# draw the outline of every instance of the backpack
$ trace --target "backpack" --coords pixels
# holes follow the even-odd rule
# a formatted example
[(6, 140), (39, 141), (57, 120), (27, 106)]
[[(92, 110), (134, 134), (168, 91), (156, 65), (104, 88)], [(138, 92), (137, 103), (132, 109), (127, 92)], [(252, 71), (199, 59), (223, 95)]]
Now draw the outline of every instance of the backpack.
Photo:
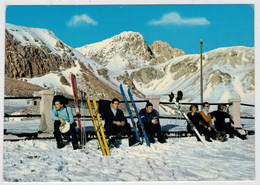
[(100, 99), (99, 102), (99, 104), (98, 109), (100, 114), (102, 118), (103, 120), (105, 115), (105, 114), (110, 107), (111, 101), (107, 100)]

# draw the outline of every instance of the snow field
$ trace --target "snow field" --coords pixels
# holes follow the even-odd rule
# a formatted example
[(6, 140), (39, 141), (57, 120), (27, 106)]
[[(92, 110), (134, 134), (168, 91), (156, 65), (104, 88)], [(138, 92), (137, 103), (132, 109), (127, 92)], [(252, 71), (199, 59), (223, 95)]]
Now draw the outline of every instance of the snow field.
[(103, 156), (98, 146), (97, 139), (88, 141), (86, 145), (86, 153), (80, 150), (73, 150), (71, 144), (66, 145), (64, 149), (57, 149), (55, 140), (32, 140), (13, 142), (3, 142), (4, 149), (3, 154), (4, 167), (3, 165), (4, 180), (8, 182), (78, 182), (101, 181), (158, 181), (235, 181), (254, 180), (255, 176), (255, 136), (248, 136), (248, 140), (230, 139), (226, 142), (222, 143), (214, 141), (206, 146), (199, 142), (197, 142), (195, 137), (185, 138), (169, 138), (165, 144), (161, 144), (157, 142), (149, 147), (144, 144), (133, 147), (128, 147), (128, 139), (123, 139), (119, 148), (110, 148), (111, 156)]

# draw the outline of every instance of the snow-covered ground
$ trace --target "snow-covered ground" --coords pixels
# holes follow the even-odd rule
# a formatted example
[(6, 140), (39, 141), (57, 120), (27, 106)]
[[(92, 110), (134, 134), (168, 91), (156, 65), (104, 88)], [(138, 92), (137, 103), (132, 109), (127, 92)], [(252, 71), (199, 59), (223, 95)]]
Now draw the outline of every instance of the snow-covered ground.
[(158, 143), (152, 144), (150, 148), (145, 145), (141, 145), (129, 148), (127, 139), (123, 139), (120, 147), (111, 149), (111, 156), (103, 156), (100, 149), (98, 149), (98, 140), (90, 140), (86, 145), (86, 153), (80, 150), (73, 150), (70, 143), (64, 149), (57, 150), (55, 140), (32, 140), (13, 142), (7, 141), (3, 143), (3, 176), (5, 181), (10, 182), (30, 182), (34, 181), (41, 182), (78, 182), (101, 181), (105, 182), (110, 181), (246, 181), (255, 180), (255, 136), (249, 136), (248, 140), (230, 139), (226, 142), (222, 143), (215, 141), (205, 146), (198, 142), (194, 137), (186, 138), (170, 138), (167, 143), (163, 144)]
[[(203, 181), (213, 182), (220, 181), (224, 182), (235, 181), (254, 181), (256, 177), (255, 163), (256, 161), (256, 152), (255, 135), (250, 135), (247, 140), (241, 140), (237, 137), (222, 143), (215, 141), (209, 143), (205, 146), (196, 141), (196, 137), (176, 138), (169, 138), (165, 144), (155, 143), (149, 148), (145, 144), (129, 148), (127, 139), (123, 139), (119, 148), (111, 148), (111, 156), (103, 156), (98, 146), (98, 141), (94, 139), (87, 142), (85, 151), (79, 150), (73, 150), (71, 144), (60, 150), (56, 148), (56, 143), (54, 139), (42, 140), (24, 140), (12, 142), (8, 141), (3, 141), (3, 180), (7, 182), (112, 182), (112, 183), (125, 181), (132, 182), (162, 182), (173, 183), (187, 181)], [(13, 119), (12, 118), (4, 120), (4, 128), (7, 129), (7, 133), (37, 132), (39, 123), (39, 119), (22, 121), (17, 118)], [(185, 121), (172, 119), (161, 119), (161, 123), (163, 130), (175, 131), (186, 130), (186, 126)], [(23, 101), (17, 101), (8, 104), (8, 112), (13, 112), (26, 103)], [(255, 120), (242, 120), (241, 122), (244, 128), (250, 130), (255, 130)], [(88, 129), (93, 129), (91, 121), (84, 121), (82, 122)]]
[[(40, 182), (88, 182), (92, 181), (97, 182), (111, 182), (118, 181), (143, 182), (150, 181), (157, 182), (208, 181), (253, 181), (255, 178), (255, 135), (250, 135), (247, 140), (241, 140), (237, 137), (222, 143), (215, 141), (205, 146), (196, 141), (196, 137), (178, 138), (169, 138), (165, 144), (155, 143), (149, 148), (145, 144), (129, 148), (127, 139), (123, 139), (119, 148), (111, 148), (111, 156), (103, 156), (99, 147), (97, 139), (94, 139), (87, 142), (85, 151), (81, 150), (73, 150), (71, 144), (60, 150), (56, 148), (56, 143), (54, 139), (42, 140), (26, 140), (13, 142), (7, 141), (3, 141), (3, 179), (7, 182), (31, 182), (35, 181)], [(5, 118), (4, 127), (8, 133), (33, 133), (37, 132), (40, 119), (22, 121), (21, 118)], [(162, 130), (167, 131), (182, 131), (186, 130), (186, 125), (184, 120), (176, 119), (161, 119)], [(242, 127), (248, 130), (255, 130), (255, 120), (249, 120), (241, 119)], [(24, 101), (9, 102), (8, 106), (11, 112), (24, 105)], [(88, 131), (94, 129), (91, 120), (82, 121), (82, 125), (86, 127)]]
[[(3, 179), (8, 182), (30, 182), (34, 181), (41, 182), (88, 182), (93, 181), (110, 182), (119, 181), (144, 182), (148, 181), (163, 182), (168, 181), (172, 182), (187, 181), (250, 181), (255, 179), (255, 135), (250, 135), (247, 140), (240, 140), (239, 138), (231, 139), (222, 143), (215, 141), (209, 143), (205, 146), (196, 141), (196, 137), (180, 138), (169, 138), (165, 144), (156, 143), (152, 144), (150, 148), (144, 144), (139, 146), (132, 147), (128, 147), (128, 140), (124, 138), (119, 148), (111, 148), (111, 156), (102, 156), (101, 150), (98, 146), (98, 141), (94, 139), (87, 142), (85, 151), (81, 150), (73, 150), (71, 144), (60, 150), (56, 148), (56, 143), (54, 139), (44, 140), (29, 140), (13, 142), (9, 141), (3, 142)], [(4, 121), (4, 127), (8, 133), (37, 132), (39, 123), (39, 119), (25, 121)], [(186, 125), (183, 120), (169, 120), (167, 121), (162, 119), (161, 123), (163, 129), (172, 131), (185, 130)], [(254, 121), (249, 120), (248, 124), (245, 121), (245, 128), (254, 129)], [(82, 124), (87, 126), (87, 130), (93, 130), (91, 121), (83, 121)]]

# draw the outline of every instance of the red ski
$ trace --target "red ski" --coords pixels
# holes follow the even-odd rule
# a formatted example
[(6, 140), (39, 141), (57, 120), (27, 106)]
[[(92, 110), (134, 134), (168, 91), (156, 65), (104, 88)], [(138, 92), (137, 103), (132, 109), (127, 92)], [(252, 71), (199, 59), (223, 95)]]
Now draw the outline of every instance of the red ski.
[(71, 75), (71, 81), (73, 93), (74, 100), (76, 111), (77, 119), (78, 127), (81, 131), (81, 124), (80, 115), (81, 117), (80, 112), (78, 100), (77, 89), (76, 77), (72, 72)]

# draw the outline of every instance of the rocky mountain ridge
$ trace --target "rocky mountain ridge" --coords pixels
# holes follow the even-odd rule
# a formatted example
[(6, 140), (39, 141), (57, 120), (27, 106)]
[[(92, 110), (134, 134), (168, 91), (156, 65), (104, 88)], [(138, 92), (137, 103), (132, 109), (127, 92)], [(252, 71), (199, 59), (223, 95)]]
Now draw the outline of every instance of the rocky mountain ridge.
[[(82, 90), (85, 88), (90, 98), (105, 98), (110, 99), (114, 97), (121, 97), (118, 88), (120, 82), (128, 86), (138, 97), (143, 98), (147, 95), (160, 95), (181, 90), (185, 93), (185, 101), (190, 102), (198, 102), (199, 98), (200, 66), (200, 54), (187, 55), (182, 51), (172, 47), (168, 44), (161, 41), (155, 41), (150, 47), (145, 41), (143, 37), (140, 33), (132, 32), (124, 32), (109, 39), (75, 49), (68, 46), (54, 36), (52, 32), (48, 31), (34, 30), (30, 32), (25, 28), (26, 32), (11, 31), (22, 28), (13, 26), (7, 29), (6, 38), (6, 76), (13, 78), (19, 78), (24, 77), (33, 84), (40, 80), (44, 82), (48, 87), (59, 88), (71, 95), (70, 78), (70, 72), (76, 73), (79, 85), (78, 88)], [(254, 103), (254, 90), (255, 86), (254, 69), (254, 48), (239, 46), (235, 47), (223, 48), (216, 49), (203, 54), (204, 96), (207, 101), (217, 102), (222, 101), (226, 102), (230, 97), (241, 98), (243, 102)], [(59, 74), (54, 77), (60, 79), (54, 84), (53, 74), (51, 79), (46, 76), (51, 76), (50, 73)], [(45, 38), (36, 36), (39, 31), (41, 35), (45, 34)], [(41, 48), (42, 43), (45, 43), (46, 48)], [(64, 83), (60, 82), (62, 77)], [(29, 41), (24, 40), (25, 36)]]
[[(46, 89), (52, 89), (56, 91), (60, 91), (62, 93), (72, 94), (72, 91), (70, 81), (70, 73), (72, 72), (76, 74), (78, 79), (78, 86), (82, 91), (84, 88), (91, 97), (112, 99), (110, 97), (119, 96), (119, 93), (106, 84), (105, 80), (101, 80), (96, 76), (106, 76), (103, 71), (107, 70), (102, 68), (102, 66), (98, 65), (93, 61), (86, 58), (80, 53), (64, 43), (54, 35), (54, 33), (48, 30), (34, 28), (30, 28), (6, 24), (5, 41), (5, 79), (14, 84), (19, 83), (18, 79), (24, 79), (30, 83), (20, 81), (23, 85), (24, 89), (35, 89), (35, 91)], [(5, 94), (11, 96), (25, 96), (20, 89), (16, 91), (15, 88), (20, 86), (14, 86), (9, 83), (5, 83)], [(27, 96), (33, 95), (33, 91), (29, 91), (26, 95)], [(32, 85), (30, 84), (35, 84), (41, 86), (41, 89)]]
[[(13, 37), (7, 30), (5, 33), (5, 46), (6, 50), (5, 55), (5, 76), (12, 78), (30, 78), (44, 75), (52, 71), (58, 71), (66, 69), (75, 66), (74, 59), (69, 55), (65, 54), (61, 56), (57, 54), (53, 54), (49, 48), (44, 45), (39, 46), (41, 47), (29, 45), (25, 46), (21, 45), (17, 40), (13, 39)], [(56, 46), (61, 49), (65, 50), (70, 50), (69, 48), (64, 46), (61, 41), (57, 41)]]
[(141, 34), (137, 32), (130, 32), (123, 32), (113, 37), (97, 43), (86, 45), (76, 49), (82, 53), (83, 55), (96, 61), (111, 70), (115, 70), (115, 65), (117, 68), (116, 72), (120, 73), (122, 69), (130, 70), (139, 68), (158, 64), (163, 63), (171, 59), (185, 54), (185, 52), (181, 50), (176, 48), (172, 48), (168, 43), (160, 41), (155, 41), (150, 47), (146, 42), (144, 38)]

